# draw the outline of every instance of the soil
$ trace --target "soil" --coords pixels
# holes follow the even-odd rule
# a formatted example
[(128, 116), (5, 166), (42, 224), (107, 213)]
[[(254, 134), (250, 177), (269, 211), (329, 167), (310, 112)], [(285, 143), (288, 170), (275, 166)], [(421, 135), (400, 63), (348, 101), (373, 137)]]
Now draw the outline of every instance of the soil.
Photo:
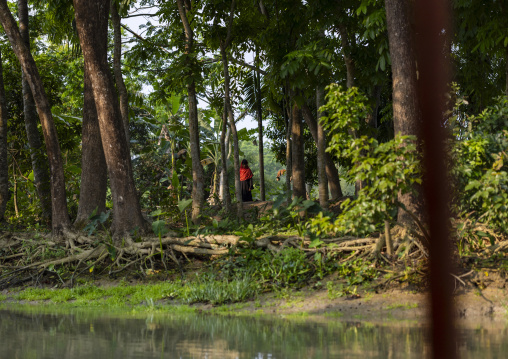
[[(423, 325), (428, 324), (429, 308), (428, 301), (429, 293), (408, 287), (403, 288), (396, 286), (382, 290), (374, 291), (369, 288), (360, 288), (355, 295), (351, 295), (335, 298), (330, 298), (327, 288), (306, 288), (300, 291), (293, 292), (286, 298), (281, 298), (281, 294), (271, 293), (261, 296), (260, 300), (247, 302), (245, 307), (230, 305), (231, 312), (264, 314), (282, 316), (312, 316), (313, 320), (336, 318), (347, 321), (366, 321), (370, 322), (405, 321)], [(504, 328), (508, 323), (508, 300), (506, 282), (502, 277), (490, 281), (487, 287), (481, 289), (471, 281), (464, 281), (465, 285), (459, 284), (453, 295), (457, 324), (464, 327), (495, 327)], [(211, 306), (202, 306), (203, 310), (211, 309)]]

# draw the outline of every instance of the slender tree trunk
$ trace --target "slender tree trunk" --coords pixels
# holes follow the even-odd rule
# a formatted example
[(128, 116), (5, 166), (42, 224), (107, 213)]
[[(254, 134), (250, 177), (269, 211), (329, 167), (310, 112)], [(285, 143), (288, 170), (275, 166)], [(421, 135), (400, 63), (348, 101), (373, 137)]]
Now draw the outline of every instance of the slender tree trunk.
[(224, 105), (233, 137), (234, 147), (234, 151), (235, 183), (235, 190), (237, 201), (237, 214), (238, 218), (243, 218), (243, 204), (240, 181), (240, 170), (239, 147), (238, 135), (232, 107), (231, 103), (230, 92), (229, 60), (226, 51), (231, 41), (231, 33), (234, 16), (235, 0), (232, 0), (230, 10), (230, 15), (227, 27), (227, 35), (225, 40), (220, 42), (220, 50), (223, 64), (224, 80)]
[(121, 34), (121, 19), (119, 15), (116, 2), (112, 0), (111, 5), (111, 18), (114, 34), (114, 46), (113, 67), (116, 85), (119, 96), (120, 108), (122, 120), (123, 121), (126, 134), (127, 142), (130, 146), (129, 119), (129, 113), (128, 92), (123, 79), (121, 64), (122, 51)]
[[(204, 202), (204, 175), (203, 168), (200, 161), (199, 130), (195, 83), (192, 79), (187, 85), (189, 113), (189, 127), (190, 143), (192, 166), (193, 185), (192, 190), (192, 223), (199, 224), (200, 220), (201, 208)], [(185, 53), (189, 62), (194, 50), (194, 34), (187, 17), (188, 12), (191, 11), (190, 6), (192, 6), (192, 2), (184, 2), (184, 0), (177, 0), (180, 18), (181, 18), (185, 33)]]
[(260, 75), (258, 71), (254, 76), (256, 76), (256, 109), (258, 120), (258, 131), (259, 165), (259, 173), (260, 193), (261, 201), (265, 201), (265, 189), (264, 156), (263, 129), (263, 118), (262, 109), (261, 88)]
[(326, 151), (326, 139), (324, 130), (321, 124), (321, 118), (323, 115), (319, 110), (324, 103), (324, 88), (320, 86), (316, 88), (316, 105), (318, 110), (317, 131), (317, 147), (318, 157), (317, 161), (318, 169), (318, 182), (319, 202), (322, 208), (327, 208), (328, 206), (329, 193), (328, 192), (328, 182), (327, 178), (325, 165)]
[(51, 181), (52, 215), (52, 229), (54, 235), (59, 235), (62, 231), (70, 226), (70, 221), (67, 209), (63, 164), (56, 131), (49, 103), (46, 96), (43, 85), (34, 60), (29, 50), (25, 45), (15, 21), (8, 7), (6, 0), (0, 0), (0, 21), (8, 37), (14, 52), (21, 64), (27, 80), (30, 85), (41, 123), (45, 140), (47, 153), (50, 165)]
[[(341, 189), (340, 180), (339, 174), (332, 157), (328, 152), (325, 152), (324, 157), (324, 162), (327, 179), (331, 194), (331, 199), (335, 200), (341, 197), (343, 197), (343, 193)], [(305, 120), (308, 126), (314, 140), (318, 145), (318, 124), (313, 115), (309, 107), (305, 103), (302, 106), (302, 113)], [(327, 147), (327, 140), (325, 135), (325, 142), (324, 146)]]
[[(417, 98), (417, 71), (414, 44), (412, 33), (411, 24), (412, 3), (404, 0), (385, 0), (386, 15), (390, 54), (392, 65), (393, 99), (393, 111), (394, 129), (395, 135), (412, 135), (419, 136), (421, 121), (421, 115)], [(422, 199), (410, 193), (408, 194), (399, 194), (398, 199), (408, 210), (412, 212), (421, 219), (423, 218)], [(404, 223), (412, 223), (411, 217), (404, 211), (399, 211), (398, 217), (398, 221)]]
[(139, 202), (134, 184), (130, 153), (122, 120), (118, 100), (114, 88), (114, 82), (107, 61), (107, 23), (110, 6), (109, 0), (74, 0), (75, 18), (86, 69), (91, 81), (99, 123), (102, 144), (108, 169), (112, 193), (114, 214), (112, 227), (115, 239), (129, 237), (129, 231), (137, 228), (142, 231), (146, 230), (146, 223), (142, 216)]
[(293, 190), (293, 197), (297, 198), (298, 197), (306, 199), (305, 176), (304, 150), (303, 137), (303, 131), (301, 109), (294, 103), (292, 113), (292, 124), (291, 128), (292, 140), (292, 168)]
[(86, 224), (92, 212), (96, 209), (98, 214), (106, 211), (107, 175), (107, 167), (102, 144), (99, 125), (91, 81), (90, 77), (85, 66), (84, 73), (84, 97), (83, 114), (82, 137), (82, 167), (79, 204), (77, 217), (74, 223), (76, 228), (81, 228)]
[(0, 223), (4, 221), (4, 217), (7, 203), (9, 199), (9, 183), (8, 174), (9, 176), (8, 163), (7, 138), (8, 133), (7, 122), (7, 113), (5, 93), (3, 74), (3, 65), (0, 51)]
[(228, 125), (226, 109), (224, 107), (220, 141), (221, 157), (222, 161), (221, 178), (221, 199), (225, 207), (226, 213), (231, 213), (231, 197), (229, 192), (228, 169), (228, 165), (227, 144), (226, 137), (229, 136), (228, 131)]
[(367, 121), (368, 125), (373, 129), (376, 129), (378, 126), (378, 111), (380, 103), (381, 93), (381, 86), (377, 85), (375, 87), (374, 85), (372, 96), (374, 101), (371, 112), (368, 116)]
[[(23, 110), (25, 125), (33, 170), (34, 174), (34, 182), (41, 206), (43, 220), (49, 224), (51, 220), (51, 190), (49, 169), (47, 160), (45, 156), (40, 134), (37, 124), (38, 120), (37, 114), (37, 110), (28, 81), (22, 69)], [(18, 8), (19, 28), (21, 36), (26, 47), (30, 50), (29, 25), (29, 20), (27, 0), (18, 0)]]
[(347, 88), (350, 88), (354, 86), (355, 71), (355, 64), (353, 59), (351, 55), (351, 48), (346, 27), (341, 23), (338, 27), (341, 40), (343, 55), (347, 73)]
[(289, 193), (287, 199), (290, 204), (291, 200), (291, 190), (292, 168), (293, 167), (292, 160), (292, 143), (291, 139), (292, 123), (292, 116), (288, 102), (290, 102), (285, 95), (284, 115), (286, 118), (286, 187)]
[(238, 218), (243, 218), (243, 205), (240, 181), (240, 173), (239, 147), (238, 136), (233, 111), (231, 107), (230, 92), (230, 83), (229, 68), (228, 70), (229, 63), (224, 42), (221, 42), (220, 49), (222, 58), (224, 75), (224, 106), (227, 111), (228, 121), (232, 132), (234, 145), (234, 155), (233, 153), (235, 170), (235, 191), (237, 202), (237, 212)]

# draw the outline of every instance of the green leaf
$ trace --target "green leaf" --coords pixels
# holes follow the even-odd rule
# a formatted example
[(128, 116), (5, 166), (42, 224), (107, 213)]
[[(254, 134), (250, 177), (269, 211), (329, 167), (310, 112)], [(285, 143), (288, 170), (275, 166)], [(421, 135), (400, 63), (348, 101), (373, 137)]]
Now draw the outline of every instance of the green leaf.
[(149, 216), (154, 217), (160, 216), (162, 214), (162, 210), (160, 209), (155, 210), (157, 211), (153, 211), (153, 212), (149, 214)]
[(157, 220), (152, 223), (152, 229), (154, 233), (158, 236), (161, 236), (167, 233), (168, 233), (168, 229), (166, 228), (165, 221), (163, 220)]
[(314, 240), (309, 244), (309, 248), (315, 248), (320, 246), (325, 243), (323, 241), (322, 242), (319, 238)]
[(178, 207), (180, 211), (181, 212), (185, 211), (186, 208), (192, 203), (192, 199), (186, 199), (188, 200), (183, 200), (178, 202)]

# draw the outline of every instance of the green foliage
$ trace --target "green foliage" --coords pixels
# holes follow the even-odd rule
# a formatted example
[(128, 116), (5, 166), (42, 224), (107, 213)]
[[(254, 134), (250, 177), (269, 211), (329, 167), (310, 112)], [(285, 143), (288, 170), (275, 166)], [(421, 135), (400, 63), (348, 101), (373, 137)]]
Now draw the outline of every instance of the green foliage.
[(358, 135), (362, 128), (360, 125), (367, 114), (366, 98), (354, 88), (344, 91), (338, 86), (333, 84), (328, 87), (329, 91), (327, 97), (328, 103), (320, 109), (328, 112), (323, 121), (327, 129), (333, 133), (327, 150), (337, 153), (348, 160), (353, 165), (347, 175), (347, 180), (352, 183), (360, 181), (364, 184), (355, 200), (346, 199), (341, 205), (343, 212), (335, 219), (322, 215), (312, 219), (310, 226), (313, 233), (318, 234), (334, 232), (343, 234), (364, 235), (374, 231), (387, 220), (391, 222), (396, 216), (398, 205), (397, 199), (398, 193), (408, 193), (414, 190), (414, 184), (421, 184), (421, 176), (418, 152), (415, 143), (417, 138), (409, 136), (397, 136), (392, 140), (381, 144), (376, 139)]
[(89, 222), (85, 227), (83, 230), (86, 232), (88, 236), (95, 234), (98, 229), (105, 229), (105, 227), (104, 223), (108, 220), (110, 213), (110, 211), (104, 212), (97, 214), (97, 207), (92, 213), (89, 218)]
[(367, 102), (367, 98), (360, 92), (358, 88), (354, 87), (345, 90), (340, 86), (336, 84), (331, 84), (325, 88), (328, 91), (326, 97), (327, 103), (319, 109), (326, 114), (320, 118), (326, 129), (333, 133), (330, 145), (336, 150), (340, 150), (348, 145), (352, 135), (356, 134), (361, 129), (361, 125), (368, 113)]

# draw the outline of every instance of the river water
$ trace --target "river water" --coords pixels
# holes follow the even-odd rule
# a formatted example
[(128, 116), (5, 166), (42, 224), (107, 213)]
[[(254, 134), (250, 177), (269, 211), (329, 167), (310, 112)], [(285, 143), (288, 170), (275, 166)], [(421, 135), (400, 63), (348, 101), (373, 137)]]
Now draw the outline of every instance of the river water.
[[(297, 319), (246, 317), (240, 318), (199, 314), (119, 314), (76, 311), (70, 311), (64, 314), (47, 313), (10, 309), (0, 309), (0, 359), (90, 358), (94, 359), (117, 358), (234, 359), (363, 358), (427, 358), (430, 350), (425, 328), (413, 322), (408, 323), (394, 322), (373, 324), (366, 322), (346, 322), (338, 320), (314, 321), (307, 318)], [(492, 329), (479, 326), (473, 329), (460, 329), (457, 345), (461, 358), (508, 358), (508, 327)]]

